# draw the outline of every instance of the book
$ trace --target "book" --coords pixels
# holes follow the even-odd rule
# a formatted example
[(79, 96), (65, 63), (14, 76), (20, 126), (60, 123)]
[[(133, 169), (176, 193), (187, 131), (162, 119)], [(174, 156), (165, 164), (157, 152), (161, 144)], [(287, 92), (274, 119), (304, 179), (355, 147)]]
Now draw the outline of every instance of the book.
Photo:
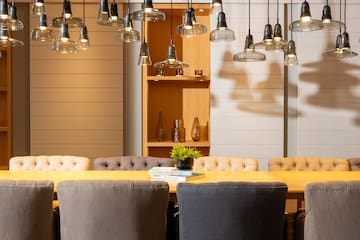
[(153, 174), (162, 175), (179, 176), (191, 176), (193, 172), (191, 171), (193, 170), (180, 170), (175, 167), (154, 167), (149, 170), (150, 175)]
[(200, 177), (204, 175), (203, 173), (197, 173), (193, 172), (190, 176), (171, 175), (154, 174), (150, 174), (151, 181), (152, 180), (166, 181), (175, 182), (186, 182), (189, 180), (194, 179)]

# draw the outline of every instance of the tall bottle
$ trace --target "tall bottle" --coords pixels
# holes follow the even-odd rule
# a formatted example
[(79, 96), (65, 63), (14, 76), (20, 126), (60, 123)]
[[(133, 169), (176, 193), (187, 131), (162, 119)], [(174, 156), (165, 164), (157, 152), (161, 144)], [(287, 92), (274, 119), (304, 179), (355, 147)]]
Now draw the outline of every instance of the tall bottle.
[(163, 118), (162, 111), (159, 112), (159, 113), (157, 125), (157, 133), (156, 131), (157, 136), (157, 140), (160, 141), (164, 141), (165, 139), (165, 131), (163, 125)]
[(193, 121), (192, 129), (191, 132), (191, 136), (194, 142), (195, 141), (199, 141), (200, 139), (200, 126), (198, 117), (195, 117)]

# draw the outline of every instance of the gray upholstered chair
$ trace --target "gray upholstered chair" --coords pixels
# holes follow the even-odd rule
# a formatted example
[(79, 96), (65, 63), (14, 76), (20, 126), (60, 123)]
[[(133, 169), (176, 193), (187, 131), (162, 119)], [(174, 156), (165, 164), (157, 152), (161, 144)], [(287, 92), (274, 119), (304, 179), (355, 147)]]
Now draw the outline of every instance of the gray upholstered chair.
[(282, 158), (275, 158), (271, 159), (268, 163), (268, 167), (270, 171), (349, 171), (350, 169), (349, 163), (346, 159), (340, 158), (336, 158), (314, 157), (284, 157)]
[(217, 240), (221, 239), (232, 240), (281, 240), (283, 236), (285, 202), (287, 194), (287, 186), (282, 183), (261, 183), (239, 182), (224, 182), (220, 183), (206, 183), (202, 184), (180, 183), (177, 186), (177, 195), (179, 207), (179, 234), (180, 240)]
[(360, 158), (352, 158), (348, 159), (350, 166), (351, 171), (360, 171)]
[(354, 181), (352, 182), (339, 182), (313, 183), (306, 186), (305, 191), (305, 225), (304, 230), (305, 240), (349, 240), (360, 239), (360, 181)]
[(136, 181), (66, 181), (58, 183), (57, 194), (59, 202), (61, 240), (154, 240), (166, 240), (166, 223), (167, 209), (169, 197), (169, 187), (166, 182)]
[(230, 157), (216, 156), (205, 156), (194, 159), (193, 170), (202, 172), (207, 171), (257, 171), (258, 169), (258, 162), (256, 159), (252, 158)]
[(86, 157), (65, 155), (42, 155), (38, 156), (20, 156), (12, 157), (9, 161), (9, 170), (89, 170), (91, 166), (90, 159)]
[(53, 183), (49, 181), (26, 181), (4, 180), (0, 180), (0, 239), (5, 240), (50, 240), (54, 238), (53, 225), (53, 214), (52, 210), (53, 190)]
[(117, 157), (106, 157), (98, 158), (94, 159), (93, 166), (93, 170), (145, 170), (150, 169), (153, 167), (158, 166), (171, 167), (175, 165), (174, 159), (158, 157), (140, 156), (119, 156)]

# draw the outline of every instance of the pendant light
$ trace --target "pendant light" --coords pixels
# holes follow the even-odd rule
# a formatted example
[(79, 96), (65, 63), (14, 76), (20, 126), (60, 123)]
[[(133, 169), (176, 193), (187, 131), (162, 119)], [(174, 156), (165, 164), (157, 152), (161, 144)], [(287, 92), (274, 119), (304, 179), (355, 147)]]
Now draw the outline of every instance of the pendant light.
[(145, 26), (145, 21), (143, 21), (143, 40), (141, 44), (140, 49), (138, 61), (138, 65), (152, 65), (152, 60), (151, 60), (149, 48), (145, 40), (146, 31)]
[(36, 15), (46, 14), (46, 10), (44, 2), (44, 0), (34, 0), (34, 2), (32, 6), (32, 12), (35, 16)]
[[(228, 28), (227, 26), (225, 12), (224, 14), (222, 7), (222, 3), (221, 5), (221, 9), (217, 16), (217, 25), (216, 29), (211, 32), (210, 35), (210, 41), (215, 42), (226, 42), (233, 41), (235, 40), (235, 36), (234, 31)], [(217, 0), (220, 1), (221, 3), (221, 0)]]
[(143, 20), (146, 21), (156, 22), (163, 21), (167, 18), (166, 17), (165, 13), (153, 7), (153, 3), (152, 0), (144, 0), (144, 4), (143, 9), (140, 10), (133, 13), (133, 18), (134, 20), (143, 21)]
[(246, 37), (244, 51), (236, 54), (233, 57), (233, 61), (246, 62), (253, 62), (264, 61), (266, 58), (265, 54), (258, 52), (255, 49), (253, 38), (252, 34), (251, 36), (250, 23), (250, 12), (251, 14), (250, 7), (250, 0), (249, 1), (248, 9), (249, 11), (249, 27), (248, 34)]
[(184, 23), (181, 25), (177, 26), (176, 31), (181, 37), (193, 37), (197, 35), (203, 34), (207, 32), (207, 27), (204, 25), (196, 22), (195, 10), (192, 6), (192, 0), (188, 1), (188, 8), (185, 13), (184, 16)]
[(10, 31), (16, 31), (23, 30), (24, 26), (22, 22), (17, 18), (17, 10), (15, 5), (14, 0), (12, 0), (12, 1), (11, 5), (9, 9), (8, 26)]
[(322, 16), (323, 30), (329, 31), (334, 30), (336, 30), (342, 28), (344, 29), (345, 25), (345, 24), (339, 21), (336, 21), (332, 19), (331, 10), (330, 6), (328, 4), (328, 0), (326, 1), (326, 5), (323, 8), (322, 12)]
[[(285, 58), (285, 65), (288, 66), (293, 66), (298, 65), (298, 62), (296, 52), (296, 48), (295, 41), (293, 41), (293, 32), (291, 32), (291, 35), (290, 40), (288, 43)], [(293, 8), (292, 10), (293, 5), (293, 1), (291, 0), (290, 8), (291, 14), (291, 23), (293, 20)]]
[(65, 23), (69, 26), (67, 27), (82, 27), (82, 19), (77, 17), (73, 17), (72, 14), (71, 4), (70, 0), (64, 0), (63, 3), (63, 8), (62, 15), (59, 17), (53, 19), (52, 22), (52, 26), (55, 27), (62, 27), (63, 23)]
[(270, 0), (268, 0), (267, 3), (267, 24), (265, 25), (264, 32), (263, 40), (260, 42), (255, 44), (256, 49), (257, 48), (261, 48), (270, 49), (273, 44), (274, 44), (273, 33), (273, 29), (271, 24), (270, 23), (269, 8), (270, 10)]
[(90, 47), (90, 43), (89, 40), (87, 27), (85, 23), (85, 0), (83, 0), (83, 14), (82, 27), (80, 28), (80, 32), (79, 39), (77, 43), (77, 49), (80, 50), (84, 51), (88, 49)]
[(31, 31), (31, 40), (38, 41), (52, 41), (54, 38), (53, 30), (48, 27), (47, 23), (47, 19), (46, 14), (41, 14), (39, 17), (38, 27), (37, 27)]
[(110, 25), (113, 26), (123, 26), (124, 21), (123, 18), (119, 17), (118, 8), (118, 7), (117, 3), (113, 0), (110, 7)]
[(8, 12), (8, 4), (7, 0), (0, 0), (0, 22), (2, 22), (7, 21), (9, 17)]
[(170, 42), (168, 47), (167, 58), (166, 60), (159, 62), (155, 63), (154, 66), (154, 67), (159, 68), (182, 68), (189, 67), (189, 65), (178, 60), (177, 61), (176, 49), (175, 45), (174, 45), (172, 37), (173, 19), (173, 11), (172, 0), (171, 1), (171, 6), (170, 33)]
[(0, 47), (13, 47), (24, 46), (24, 44), (22, 41), (14, 39), (10, 37), (8, 28), (6, 25), (2, 24), (0, 24)]
[(129, 0), (128, 1), (128, 11), (126, 17), (125, 15), (124, 23), (124, 27), (118, 30), (116, 38), (122, 41), (127, 43), (136, 42), (140, 40), (140, 33), (134, 29), (132, 21), (132, 16), (130, 13), (130, 4)]
[(64, 22), (61, 24), (59, 37), (52, 45), (52, 51), (56, 53), (75, 53), (77, 50), (76, 45), (74, 41), (70, 40), (69, 27), (68, 23), (65, 22), (65, 19)]
[(323, 29), (323, 25), (322, 21), (314, 19), (313, 19), (311, 15), (309, 3), (306, 0), (302, 3), (301, 8), (301, 13), (300, 20), (295, 21), (290, 24), (289, 29), (290, 31), (301, 32), (314, 31)]
[(350, 45), (350, 40), (349, 35), (347, 31), (346, 19), (347, 11), (347, 5), (346, 0), (345, 0), (344, 11), (344, 22), (345, 26), (344, 31), (342, 34), (342, 44), (340, 48), (339, 52), (337, 55), (338, 58), (349, 58), (354, 57), (358, 55), (357, 53), (352, 51)]
[(109, 25), (111, 24), (110, 15), (109, 11), (108, 0), (100, 0), (99, 12), (98, 13), (97, 24), (102, 25)]

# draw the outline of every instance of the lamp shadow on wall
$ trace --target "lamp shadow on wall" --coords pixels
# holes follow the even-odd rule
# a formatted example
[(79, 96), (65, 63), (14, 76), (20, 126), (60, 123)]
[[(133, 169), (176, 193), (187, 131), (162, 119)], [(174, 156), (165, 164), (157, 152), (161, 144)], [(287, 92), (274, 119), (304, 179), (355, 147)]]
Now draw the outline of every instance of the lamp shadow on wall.
[[(360, 98), (353, 93), (352, 89), (353, 89), (360, 84), (360, 79), (350, 72), (353, 71), (360, 71), (360, 65), (350, 63), (351, 58), (342, 60), (338, 59), (334, 56), (322, 56), (320, 61), (303, 64), (302, 66), (311, 69), (311, 70), (304, 72), (299, 75), (299, 80), (304, 82), (311, 83), (318, 85), (317, 91), (306, 98), (307, 103), (315, 106), (329, 109), (348, 110), (357, 113), (352, 123), (355, 125), (360, 126)], [(335, 49), (334, 44), (330, 43), (331, 37), (328, 37), (327, 48), (330, 49)]]
[[(283, 117), (284, 115), (284, 81), (281, 69), (283, 66), (278, 62), (274, 61), (269, 64), (269, 73), (279, 73), (279, 75), (274, 74), (270, 75), (264, 80), (252, 85), (249, 80), (248, 73), (245, 69), (238, 69), (239, 65), (232, 62), (232, 53), (229, 51), (225, 51), (223, 55), (223, 65), (218, 73), (218, 76), (224, 79), (228, 79), (234, 81), (234, 86), (230, 98), (236, 102), (239, 110), (258, 114)], [(295, 97), (297, 92), (297, 87), (294, 85), (289, 83), (288, 88), (289, 97)], [(288, 114), (290, 117), (302, 115), (301, 113), (295, 109), (288, 107)]]

